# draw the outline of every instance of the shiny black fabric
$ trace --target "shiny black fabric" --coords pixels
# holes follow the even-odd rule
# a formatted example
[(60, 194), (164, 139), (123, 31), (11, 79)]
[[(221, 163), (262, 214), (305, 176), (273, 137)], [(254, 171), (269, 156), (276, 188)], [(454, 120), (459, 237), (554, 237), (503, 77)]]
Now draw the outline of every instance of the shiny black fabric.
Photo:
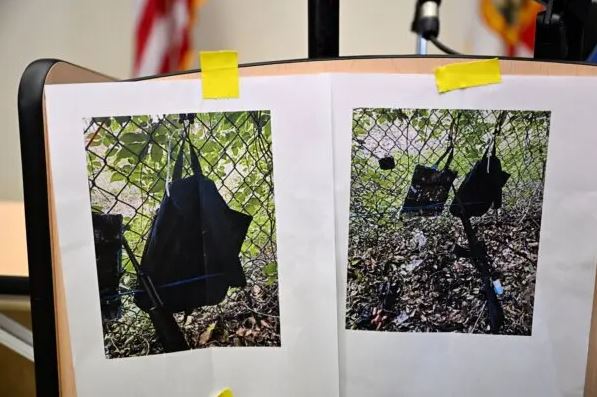
[(486, 151), (482, 158), (476, 162), (456, 191), (455, 196), (450, 206), (450, 213), (455, 216), (460, 217), (483, 216), (492, 206), (496, 209), (500, 208), (502, 204), (502, 190), (510, 175), (506, 172), (502, 170), (501, 162), (495, 154), (495, 145), (490, 157)]
[[(223, 300), (229, 287), (245, 287), (246, 279), (238, 256), (252, 218), (253, 217), (230, 209), (216, 188), (215, 183), (202, 175), (196, 154), (191, 146), (190, 153), (193, 175), (181, 179), (183, 156), (183, 149), (180, 150), (173, 173), (173, 180), (169, 187), (169, 195), (165, 194), (153, 222), (141, 263), (141, 268), (150, 278), (156, 288), (166, 310), (172, 312), (187, 311), (198, 307), (217, 304)], [(151, 307), (151, 303), (146, 293), (140, 292), (135, 295), (135, 302), (141, 309), (148, 311)]]
[[(401, 214), (421, 216), (436, 216), (442, 213), (446, 201), (448, 197), (450, 187), (458, 174), (449, 168), (453, 155), (453, 149), (451, 146), (437, 161), (432, 167), (421, 165), (416, 165), (413, 174), (410, 186), (406, 196), (401, 210)], [(448, 156), (442, 170), (438, 169), (439, 165), (446, 155)]]

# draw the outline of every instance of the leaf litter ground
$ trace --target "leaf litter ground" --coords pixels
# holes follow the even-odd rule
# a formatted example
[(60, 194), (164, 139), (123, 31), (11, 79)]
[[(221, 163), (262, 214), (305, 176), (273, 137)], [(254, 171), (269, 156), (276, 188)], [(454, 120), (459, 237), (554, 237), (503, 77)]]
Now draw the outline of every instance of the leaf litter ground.
[[(364, 225), (351, 225), (347, 287), (346, 329), (404, 332), (440, 332), (489, 333), (485, 301), (480, 291), (481, 281), (469, 259), (456, 257), (453, 250), (456, 243), (466, 248), (467, 244), (459, 219), (448, 216), (433, 218), (410, 218), (394, 230)], [(530, 335), (531, 331), (540, 225), (540, 209), (527, 211), (523, 216), (489, 213), (474, 223), (478, 236), (486, 243), (490, 259), (505, 291), (499, 298), (504, 309), (505, 321), (500, 333), (512, 335)]]

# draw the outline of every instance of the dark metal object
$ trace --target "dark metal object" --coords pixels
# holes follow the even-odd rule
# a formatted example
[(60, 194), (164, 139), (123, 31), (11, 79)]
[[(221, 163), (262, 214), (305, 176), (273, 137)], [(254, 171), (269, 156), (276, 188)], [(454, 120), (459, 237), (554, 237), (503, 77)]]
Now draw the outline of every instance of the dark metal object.
[(546, 9), (537, 15), (536, 28), (534, 58), (539, 59), (546, 59), (580, 61), (586, 61), (597, 44), (597, 0), (551, 0), (540, 2), (546, 4)]
[(179, 326), (171, 313), (166, 310), (157, 290), (153, 284), (150, 277), (144, 273), (132, 250), (124, 237), (122, 242), (126, 252), (138, 275), (143, 288), (151, 300), (152, 307), (148, 311), (150, 318), (160, 342), (166, 352), (172, 352), (186, 350), (190, 349)]
[(339, 56), (339, 0), (309, 0), (308, 7), (308, 56), (310, 59), (317, 58), (333, 58)]
[(481, 291), (485, 297), (488, 310), (488, 316), (491, 334), (498, 334), (504, 321), (504, 316), (503, 309), (497, 297), (493, 284), (492, 270), (485, 245), (477, 239), (476, 234), (470, 222), (470, 218), (465, 216), (460, 218), (470, 247), (466, 251), (460, 250), (460, 256), (468, 257), (479, 274), (480, 275), (482, 284)]
[(464, 205), (457, 195), (453, 186), (455, 197), (455, 202), (461, 207), (461, 211), (462, 216), (460, 216), (468, 243), (468, 250), (458, 246), (455, 247), (455, 253), (457, 256), (469, 258), (480, 276), (482, 285), (481, 292), (485, 297), (488, 310), (488, 317), (491, 334), (498, 334), (504, 321), (504, 316), (503, 309), (498, 299), (493, 284), (493, 272), (487, 252), (485, 244), (477, 238), (475, 231), (470, 222), (470, 217), (466, 215), (466, 211)]

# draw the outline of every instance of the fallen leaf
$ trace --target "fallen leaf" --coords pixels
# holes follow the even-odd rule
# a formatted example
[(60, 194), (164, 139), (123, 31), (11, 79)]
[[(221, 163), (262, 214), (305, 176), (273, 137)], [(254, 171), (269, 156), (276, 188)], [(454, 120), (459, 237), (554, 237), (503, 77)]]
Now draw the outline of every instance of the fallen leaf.
[(269, 323), (262, 319), (263, 320), (260, 320), (261, 325), (265, 328), (271, 328), (271, 325)]
[(216, 325), (215, 321), (209, 325), (206, 330), (202, 333), (201, 334), (199, 338), (199, 343), (200, 345), (204, 345), (209, 342)]

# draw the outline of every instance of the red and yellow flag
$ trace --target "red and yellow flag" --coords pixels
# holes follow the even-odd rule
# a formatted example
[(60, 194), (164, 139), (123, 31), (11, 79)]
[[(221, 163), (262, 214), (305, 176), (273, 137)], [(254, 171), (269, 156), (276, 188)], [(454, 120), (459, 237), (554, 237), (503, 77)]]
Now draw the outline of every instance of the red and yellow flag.
[(487, 27), (492, 31), (498, 34), (504, 45), (506, 55), (511, 56), (519, 55), (521, 49), (532, 52), (534, 46), (536, 19), (537, 13), (544, 8), (535, 0), (481, 0), (480, 10), (482, 18)]

